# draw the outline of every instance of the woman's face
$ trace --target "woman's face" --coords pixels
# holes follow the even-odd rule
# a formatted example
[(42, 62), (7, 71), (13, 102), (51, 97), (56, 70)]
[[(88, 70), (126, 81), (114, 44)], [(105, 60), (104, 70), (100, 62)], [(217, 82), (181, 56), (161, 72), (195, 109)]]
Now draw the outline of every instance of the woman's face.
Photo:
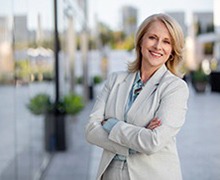
[(166, 62), (171, 54), (172, 50), (172, 46), (171, 37), (165, 25), (160, 21), (154, 21), (150, 26), (148, 30), (144, 36), (143, 37), (141, 45), (142, 61), (142, 67), (158, 69), (160, 67)]

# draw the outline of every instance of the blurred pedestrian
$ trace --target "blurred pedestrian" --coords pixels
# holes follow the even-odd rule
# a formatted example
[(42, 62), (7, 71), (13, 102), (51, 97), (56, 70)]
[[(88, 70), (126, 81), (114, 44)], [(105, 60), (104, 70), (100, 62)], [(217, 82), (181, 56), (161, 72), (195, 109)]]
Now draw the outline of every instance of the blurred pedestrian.
[(90, 115), (89, 121), (86, 127), (86, 137), (89, 142), (103, 148), (103, 152), (98, 172), (97, 179), (102, 180), (181, 180), (182, 178), (180, 164), (176, 146), (176, 136), (184, 123), (187, 109), (188, 88), (185, 82), (179, 76), (177, 68), (182, 59), (184, 40), (183, 34), (179, 24), (172, 18), (165, 14), (154, 14), (143, 21), (137, 32), (135, 41), (136, 59), (128, 65), (128, 71), (124, 72), (117, 72), (110, 75), (107, 80), (103, 89), (97, 98), (96, 102)]

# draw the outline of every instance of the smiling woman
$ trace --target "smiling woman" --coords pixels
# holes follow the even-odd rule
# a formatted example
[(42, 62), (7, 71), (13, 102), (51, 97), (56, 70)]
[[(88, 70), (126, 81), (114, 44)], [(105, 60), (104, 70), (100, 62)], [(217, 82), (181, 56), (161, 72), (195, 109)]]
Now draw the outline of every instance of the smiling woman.
[(181, 180), (182, 176), (180, 166), (176, 145), (176, 136), (184, 123), (187, 108), (188, 92), (187, 84), (183, 80), (177, 76), (178, 72), (176, 68), (179, 63), (182, 59), (182, 51), (184, 43), (183, 33), (178, 23), (172, 18), (165, 14), (154, 14), (146, 19), (140, 26), (137, 32), (135, 41), (136, 59), (128, 66), (128, 71), (115, 73), (109, 76), (103, 89), (99, 95), (89, 118), (89, 121), (86, 127), (86, 137), (89, 142), (98, 146), (104, 149), (97, 176), (97, 180), (143, 180), (147, 179), (162, 180)]

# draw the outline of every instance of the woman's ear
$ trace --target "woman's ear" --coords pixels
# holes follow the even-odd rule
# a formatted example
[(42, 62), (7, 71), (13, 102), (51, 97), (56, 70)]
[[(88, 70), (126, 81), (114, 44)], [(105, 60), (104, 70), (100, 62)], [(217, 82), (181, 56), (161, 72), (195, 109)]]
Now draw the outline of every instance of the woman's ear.
[(169, 57), (170, 60), (173, 59), (173, 55), (171, 53)]

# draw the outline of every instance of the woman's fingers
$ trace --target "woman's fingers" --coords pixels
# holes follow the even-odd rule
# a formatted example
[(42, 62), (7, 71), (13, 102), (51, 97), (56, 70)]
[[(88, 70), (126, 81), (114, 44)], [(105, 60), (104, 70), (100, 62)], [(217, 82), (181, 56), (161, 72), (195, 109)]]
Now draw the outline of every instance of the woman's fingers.
[(161, 121), (157, 118), (155, 118), (152, 120), (151, 121), (145, 128), (150, 129), (152, 130), (161, 125)]

